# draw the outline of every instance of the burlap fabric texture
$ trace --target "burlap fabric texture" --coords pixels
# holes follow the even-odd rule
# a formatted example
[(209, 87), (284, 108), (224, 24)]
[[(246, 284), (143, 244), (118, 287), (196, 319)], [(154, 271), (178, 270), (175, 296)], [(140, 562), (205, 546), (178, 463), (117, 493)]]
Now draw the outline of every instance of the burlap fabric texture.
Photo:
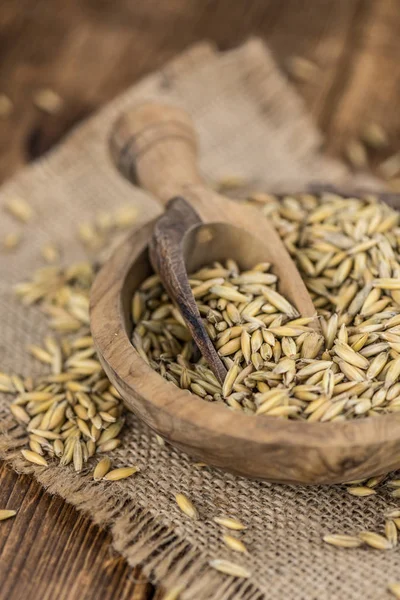
[[(59, 494), (112, 532), (114, 546), (132, 565), (141, 564), (147, 576), (168, 588), (179, 583), (185, 586), (182, 599), (211, 600), (283, 600), (341, 600), (345, 598), (368, 600), (387, 599), (386, 584), (400, 575), (399, 550), (380, 552), (369, 549), (344, 550), (327, 546), (322, 540), (323, 533), (383, 529), (383, 511), (396, 503), (386, 494), (362, 499), (352, 498), (342, 486), (305, 488), (253, 482), (214, 470), (194, 468), (190, 458), (168, 446), (159, 447), (153, 434), (132, 415), (128, 416), (121, 447), (113, 453), (114, 465), (138, 464), (142, 471), (134, 478), (114, 483), (93, 482), (89, 470), (79, 474), (52, 464), (47, 470), (22, 461), (18, 448), (23, 441), (22, 431), (10, 420), (7, 396), (0, 397), (0, 423), (4, 432), (0, 439), (0, 453), (19, 471), (32, 473), (51, 493)], [(143, 80), (73, 132), (61, 146), (2, 186), (0, 205), (13, 194), (27, 198), (37, 213), (35, 221), (25, 228), (25, 240), (20, 250), (0, 262), (0, 370), (18, 372), (24, 375), (40, 373), (40, 365), (25, 352), (28, 343), (40, 343), (46, 331), (46, 321), (37, 308), (22, 308), (13, 295), (12, 286), (41, 266), (40, 249), (45, 242), (58, 239), (66, 265), (85, 256), (75, 237), (78, 222), (89, 221), (98, 210), (134, 202), (143, 221), (155, 216), (160, 210), (154, 199), (127, 183), (116, 171), (110, 159), (107, 141), (113, 122), (123, 109), (147, 99), (160, 99), (184, 106), (192, 115), (199, 131), (203, 172), (213, 180), (232, 174), (244, 176), (266, 190), (301, 189), (314, 180), (346, 184), (350, 177), (345, 167), (320, 154), (321, 139), (299, 98), (279, 70), (264, 44), (254, 39), (238, 49), (219, 55), (208, 43), (191, 49), (160, 71)], [(221, 514), (233, 515), (249, 526), (243, 537), (250, 555), (232, 555), (221, 540), (221, 532), (211, 518)], [(213, 571), (207, 563), (216, 557), (236, 560), (248, 567), (254, 575), (248, 580), (237, 580)], [(181, 514), (173, 498), (178, 491), (189, 495), (199, 509), (200, 519), (194, 522)], [(0, 238), (14, 226), (11, 219), (1, 211)]]

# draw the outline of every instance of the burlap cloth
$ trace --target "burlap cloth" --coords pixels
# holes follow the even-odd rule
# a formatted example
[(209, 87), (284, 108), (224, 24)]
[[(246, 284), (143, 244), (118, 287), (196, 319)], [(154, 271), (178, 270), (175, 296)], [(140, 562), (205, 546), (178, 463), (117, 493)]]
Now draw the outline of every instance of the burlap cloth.
[[(342, 486), (305, 488), (254, 482), (210, 469), (196, 469), (189, 457), (167, 446), (160, 448), (151, 432), (130, 414), (123, 436), (123, 445), (114, 452), (114, 465), (132, 463), (140, 465), (141, 473), (134, 478), (111, 484), (93, 481), (89, 471), (78, 474), (65, 467), (36, 468), (22, 461), (17, 446), (23, 442), (20, 428), (13, 428), (7, 407), (8, 397), (0, 397), (0, 419), (5, 433), (0, 438), (0, 453), (18, 470), (32, 473), (49, 490), (90, 514), (96, 522), (111, 529), (114, 547), (133, 565), (141, 564), (146, 575), (154, 582), (169, 587), (178, 583), (185, 584), (184, 599), (208, 600), (249, 599), (341, 600), (345, 598), (369, 600), (388, 598), (387, 583), (400, 578), (399, 550), (381, 552), (370, 549), (338, 549), (325, 545), (321, 535), (331, 532), (353, 533), (363, 529), (381, 530), (384, 522), (383, 511), (397, 502), (383, 492), (368, 498), (352, 498)], [(245, 176), (266, 189), (299, 189), (314, 180), (342, 183), (349, 179), (347, 168), (319, 154), (321, 140), (300, 99), (277, 68), (267, 49), (255, 39), (236, 50), (219, 55), (207, 43), (193, 48), (159, 72), (144, 79), (72, 133), (62, 145), (2, 187), (0, 203), (14, 194), (27, 198), (38, 213), (34, 222), (25, 228), (25, 240), (19, 251), (0, 261), (0, 362), (2, 371), (18, 371), (25, 375), (39, 372), (37, 362), (26, 353), (27, 344), (40, 342), (46, 330), (46, 321), (37, 308), (22, 308), (13, 296), (11, 285), (24, 279), (42, 263), (39, 252), (44, 242), (58, 239), (66, 264), (85, 255), (75, 238), (78, 221), (89, 221), (98, 210), (134, 201), (145, 221), (160, 211), (154, 199), (127, 183), (116, 171), (109, 157), (107, 140), (112, 123), (121, 110), (142, 99), (161, 98), (185, 106), (193, 116), (200, 135), (202, 168), (212, 180), (232, 174)], [(243, 538), (250, 551), (248, 556), (231, 553), (222, 543), (220, 530), (211, 519), (220, 514), (234, 515), (249, 526)], [(218, 556), (245, 564), (254, 573), (250, 580), (236, 580), (211, 570), (207, 561)], [(173, 498), (178, 491), (189, 495), (200, 511), (200, 520), (192, 521), (181, 514)], [(16, 225), (1, 211), (0, 238)]]

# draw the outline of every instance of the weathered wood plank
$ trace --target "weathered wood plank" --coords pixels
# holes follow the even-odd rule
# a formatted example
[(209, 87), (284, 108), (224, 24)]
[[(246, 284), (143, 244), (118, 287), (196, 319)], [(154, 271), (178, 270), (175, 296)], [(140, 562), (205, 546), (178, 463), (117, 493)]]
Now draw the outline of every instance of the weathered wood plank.
[(1, 597), (10, 600), (19, 600), (23, 598), (58, 600), (98, 599), (107, 600), (148, 600), (152, 595), (152, 588), (141, 575), (139, 569), (131, 569), (123, 559), (111, 549), (109, 534), (95, 525), (88, 519), (58, 497), (53, 497), (46, 493), (40, 485), (27, 476), (19, 476), (3, 464), (0, 470), (0, 507), (12, 508), (19, 511), (15, 517), (1, 523), (0, 548), (0, 577)]

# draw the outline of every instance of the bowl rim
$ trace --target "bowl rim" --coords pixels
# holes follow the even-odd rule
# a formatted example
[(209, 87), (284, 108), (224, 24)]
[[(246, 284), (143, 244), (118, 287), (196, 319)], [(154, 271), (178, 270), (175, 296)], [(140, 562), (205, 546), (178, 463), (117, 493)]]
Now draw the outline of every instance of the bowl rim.
[[(228, 409), (224, 406), (207, 402), (199, 397), (168, 382), (142, 359), (132, 345), (122, 319), (122, 293), (133, 266), (147, 246), (147, 241), (154, 222), (153, 220), (134, 227), (102, 267), (94, 281), (90, 297), (90, 326), (95, 346), (101, 358), (119, 377), (130, 392), (174, 419), (205, 431), (218, 432), (240, 442), (251, 439), (255, 443), (264, 444), (272, 440), (284, 446), (296, 446), (316, 449), (334, 447), (346, 448), (353, 446), (371, 448), (400, 440), (400, 414), (395, 413), (374, 417), (368, 417), (340, 422), (311, 423), (250, 415)], [(124, 367), (121, 371), (120, 356), (124, 356)]]

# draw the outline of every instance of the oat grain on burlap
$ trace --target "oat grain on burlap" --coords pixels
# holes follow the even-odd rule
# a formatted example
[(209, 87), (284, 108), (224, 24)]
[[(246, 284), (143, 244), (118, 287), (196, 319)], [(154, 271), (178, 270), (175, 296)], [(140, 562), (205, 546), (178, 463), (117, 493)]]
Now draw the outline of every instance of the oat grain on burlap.
[[(32, 472), (51, 493), (57, 493), (112, 530), (115, 548), (133, 565), (140, 562), (150, 579), (169, 587), (179, 582), (187, 586), (182, 598), (201, 600), (256, 599), (337, 600), (345, 598), (372, 600), (386, 597), (386, 585), (400, 571), (399, 551), (345, 550), (326, 546), (321, 535), (333, 532), (351, 533), (367, 529), (382, 530), (384, 510), (397, 502), (381, 495), (360, 499), (349, 496), (341, 486), (310, 488), (292, 487), (253, 482), (214, 470), (196, 468), (188, 457), (166, 446), (160, 447), (151, 433), (130, 414), (123, 436), (123, 445), (113, 453), (113, 465), (137, 464), (142, 471), (135, 478), (113, 483), (92, 481), (91, 474), (53, 466), (46, 469), (33, 467), (20, 459), (21, 430), (12, 427), (5, 395), (0, 398), (0, 417), (4, 434), (0, 438), (0, 451), (19, 471)], [(291, 89), (263, 45), (255, 40), (234, 51), (219, 55), (207, 45), (198, 46), (131, 89), (70, 135), (64, 144), (34, 166), (27, 168), (1, 189), (0, 204), (14, 194), (28, 199), (37, 214), (34, 221), (25, 228), (25, 240), (18, 252), (0, 260), (0, 358), (2, 371), (18, 371), (25, 375), (39, 373), (41, 367), (24, 351), (28, 343), (40, 343), (47, 327), (38, 308), (21, 308), (10, 288), (42, 264), (39, 251), (45, 242), (58, 240), (66, 264), (84, 256), (75, 236), (78, 222), (89, 221), (98, 210), (134, 201), (144, 221), (160, 211), (153, 199), (128, 184), (116, 172), (109, 158), (107, 139), (113, 122), (122, 109), (145, 99), (160, 98), (185, 106), (192, 114), (200, 134), (203, 172), (212, 179), (234, 174), (245, 176), (266, 189), (298, 189), (315, 179), (345, 184), (349, 176), (344, 166), (319, 155), (320, 138), (296, 93)], [(218, 515), (236, 516), (249, 527), (241, 536), (249, 550), (249, 555), (236, 555), (223, 545), (221, 528), (211, 520)], [(252, 571), (251, 579), (238, 581), (209, 569), (208, 561), (217, 558), (236, 560)], [(194, 521), (181, 514), (173, 496), (182, 491), (195, 503), (201, 517)], [(1, 213), (0, 237), (14, 226), (11, 218)]]

